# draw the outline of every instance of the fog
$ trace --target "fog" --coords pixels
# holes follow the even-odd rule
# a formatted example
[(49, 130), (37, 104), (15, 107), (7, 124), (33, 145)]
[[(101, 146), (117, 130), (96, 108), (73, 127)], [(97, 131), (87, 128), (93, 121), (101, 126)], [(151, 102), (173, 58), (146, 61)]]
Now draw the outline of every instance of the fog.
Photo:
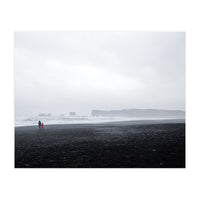
[(15, 72), (15, 115), (45, 113), (60, 114), (62, 113), (67, 114), (71, 111), (75, 111), (79, 115), (90, 115), (92, 109), (107, 110), (137, 108), (170, 109), (185, 110), (185, 34), (180, 32), (74, 32), (15, 32), (15, 64), (14, 68)]

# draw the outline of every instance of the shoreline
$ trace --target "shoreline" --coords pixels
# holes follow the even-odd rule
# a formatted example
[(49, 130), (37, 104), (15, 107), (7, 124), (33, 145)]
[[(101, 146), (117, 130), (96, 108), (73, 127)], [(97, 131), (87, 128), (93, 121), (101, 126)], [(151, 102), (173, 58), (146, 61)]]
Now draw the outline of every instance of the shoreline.
[[(143, 120), (133, 120), (117, 121), (112, 121), (102, 122), (86, 123), (66, 123), (50, 124), (45, 124), (45, 128), (47, 126), (57, 126), (62, 125), (60, 126), (64, 125), (66, 126), (69, 125), (97, 125), (110, 124), (114, 124), (118, 123), (127, 125), (128, 124), (154, 124), (159, 123), (157, 124), (170, 123), (185, 123), (185, 119), (158, 119), (160, 120), (154, 119), (147, 119)], [(28, 127), (32, 127), (39, 126), (36, 124), (34, 125), (26, 125), (18, 126), (14, 126), (14, 128)]]

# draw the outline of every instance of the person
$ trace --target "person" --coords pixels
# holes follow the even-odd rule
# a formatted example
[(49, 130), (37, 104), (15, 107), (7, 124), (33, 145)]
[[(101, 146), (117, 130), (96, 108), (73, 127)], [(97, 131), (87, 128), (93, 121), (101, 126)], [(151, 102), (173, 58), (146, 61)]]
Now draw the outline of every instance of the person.
[(41, 128), (41, 121), (38, 121), (38, 124), (40, 130)]
[(42, 129), (44, 129), (44, 123), (42, 121)]

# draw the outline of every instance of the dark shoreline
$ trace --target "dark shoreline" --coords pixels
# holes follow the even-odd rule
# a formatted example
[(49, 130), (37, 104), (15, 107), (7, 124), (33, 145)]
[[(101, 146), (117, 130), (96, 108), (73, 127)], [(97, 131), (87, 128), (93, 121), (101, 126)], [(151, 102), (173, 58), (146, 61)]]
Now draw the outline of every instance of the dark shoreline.
[(140, 121), (115, 122), (92, 124), (69, 124), (49, 125), (45, 126), (45, 131), (40, 131), (37, 126), (15, 127), (15, 167), (18, 168), (185, 168), (185, 124), (184, 120), (161, 120), (157, 121), (148, 120)]

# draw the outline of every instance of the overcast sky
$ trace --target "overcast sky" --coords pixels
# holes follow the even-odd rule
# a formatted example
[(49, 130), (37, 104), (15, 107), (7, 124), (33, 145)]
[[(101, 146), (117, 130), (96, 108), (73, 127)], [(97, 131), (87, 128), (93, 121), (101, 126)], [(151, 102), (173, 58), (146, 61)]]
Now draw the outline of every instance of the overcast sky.
[(75, 111), (81, 115), (86, 115), (90, 114), (92, 109), (98, 109), (109, 110), (114, 109), (137, 108), (176, 109), (185, 110), (185, 33), (157, 32), (15, 32), (15, 112), (17, 115), (24, 114), (53, 113), (51, 114), (67, 114), (71, 111)]

